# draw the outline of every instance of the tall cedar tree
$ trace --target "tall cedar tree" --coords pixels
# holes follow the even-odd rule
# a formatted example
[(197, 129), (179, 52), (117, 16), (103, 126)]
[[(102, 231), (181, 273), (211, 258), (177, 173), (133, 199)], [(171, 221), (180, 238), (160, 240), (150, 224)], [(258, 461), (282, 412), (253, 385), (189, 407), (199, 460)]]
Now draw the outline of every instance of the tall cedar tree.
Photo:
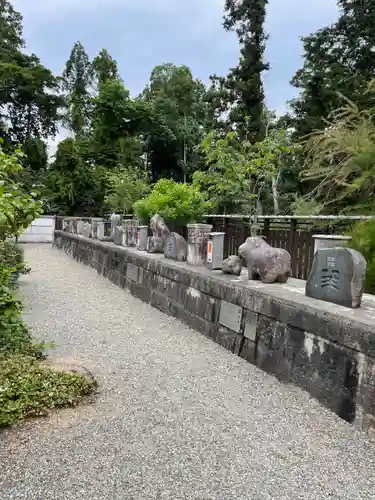
[(88, 131), (89, 127), (90, 105), (90, 88), (92, 81), (92, 68), (87, 54), (83, 46), (80, 42), (76, 42), (73, 48), (69, 59), (66, 64), (63, 74), (64, 85), (67, 110), (65, 117), (66, 126), (78, 137), (85, 135)]
[(229, 31), (235, 31), (241, 44), (239, 64), (231, 70), (225, 82), (229, 107), (229, 120), (234, 127), (241, 131), (243, 137), (255, 142), (263, 139), (265, 134), (265, 125), (263, 120), (264, 98), (264, 93), (262, 79), (262, 73), (270, 68), (264, 61), (265, 43), (267, 39), (264, 28), (266, 9), (269, 0), (226, 0), (225, 5), (224, 28)]
[(291, 103), (294, 114), (294, 126), (296, 130), (296, 137), (301, 137), (317, 129), (321, 129), (325, 127), (327, 119), (332, 112), (345, 104), (342, 95), (356, 103), (360, 109), (365, 109), (373, 106), (373, 94), (366, 92), (367, 87), (375, 72), (375, 32), (373, 28), (375, 24), (375, 0), (339, 0), (340, 13), (339, 18), (336, 22), (302, 39), (304, 50), (304, 65), (293, 78), (292, 83), (300, 92), (300, 96)]

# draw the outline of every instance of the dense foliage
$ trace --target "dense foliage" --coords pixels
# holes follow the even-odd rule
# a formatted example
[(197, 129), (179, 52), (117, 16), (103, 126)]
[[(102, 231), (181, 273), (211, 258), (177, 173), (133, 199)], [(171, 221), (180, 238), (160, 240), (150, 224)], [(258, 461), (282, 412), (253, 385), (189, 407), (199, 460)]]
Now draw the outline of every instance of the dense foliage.
[(54, 371), (41, 364), (43, 356), (43, 346), (35, 344), (27, 327), (22, 318), (22, 304), (16, 294), (15, 290), (19, 276), (28, 272), (23, 259), (23, 252), (12, 240), (34, 220), (41, 212), (42, 206), (35, 192), (29, 194), (25, 191), (25, 187), (14, 179), (18, 174), (22, 173), (22, 156), (19, 150), (12, 154), (7, 154), (0, 149), (0, 427), (16, 422), (25, 417), (45, 414), (50, 408), (75, 403), (81, 395), (87, 394), (93, 389), (83, 377)]
[(375, 220), (371, 220), (358, 223), (354, 228), (351, 235), (353, 240), (350, 243), (350, 247), (360, 252), (365, 258), (367, 263), (366, 274), (365, 291), (366, 293), (375, 294)]
[[(300, 91), (286, 116), (278, 117), (266, 107), (262, 79), (270, 68), (264, 56), (268, 37), (264, 27), (269, 0), (225, 0), (223, 28), (237, 36), (239, 44), (239, 62), (225, 75), (212, 75), (208, 86), (194, 76), (188, 66), (169, 63), (157, 65), (140, 95), (132, 96), (121, 77), (117, 63), (105, 48), (91, 58), (80, 41), (75, 43), (61, 75), (54, 75), (34, 56), (27, 53), (23, 36), (22, 18), (9, 0), (0, 0), (0, 132), (5, 152), (21, 147), (23, 170), (14, 176), (31, 193), (36, 185), (41, 190), (47, 211), (69, 215), (103, 215), (114, 210), (126, 214), (131, 213), (135, 203), (148, 194), (153, 185), (163, 178), (190, 185), (208, 195), (216, 212), (276, 213), (347, 213), (370, 212), (374, 203), (372, 154), (374, 149), (373, 122), (374, 93), (367, 90), (375, 71), (375, 36), (373, 32), (375, 0), (352, 1), (338, 0), (340, 11), (337, 21), (303, 38), (303, 64), (290, 82)], [(55, 156), (48, 159), (45, 141), (61, 127), (68, 131), (69, 137), (59, 142)]]
[(189, 184), (178, 183), (172, 180), (166, 179), (160, 179), (154, 186), (150, 194), (145, 198), (134, 204), (135, 211), (139, 218), (146, 221), (153, 215), (157, 213), (168, 221), (176, 221), (183, 225), (187, 223), (200, 222), (205, 214), (209, 213), (211, 208), (211, 204), (197, 187)]

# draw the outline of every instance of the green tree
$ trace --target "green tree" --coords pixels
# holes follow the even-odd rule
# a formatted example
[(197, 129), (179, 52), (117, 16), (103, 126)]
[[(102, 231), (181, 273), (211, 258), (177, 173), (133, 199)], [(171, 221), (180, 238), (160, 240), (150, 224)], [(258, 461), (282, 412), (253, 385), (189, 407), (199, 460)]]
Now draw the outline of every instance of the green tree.
[(367, 85), (375, 73), (375, 60), (373, 56), (375, 49), (375, 33), (373, 29), (375, 21), (375, 0), (369, 0), (356, 1), (350, 0), (338, 0), (340, 11), (339, 19), (334, 23), (302, 39), (304, 48), (304, 65), (294, 76), (292, 83), (300, 92), (299, 97), (291, 102), (294, 114), (295, 137), (302, 137), (316, 130), (321, 130), (332, 113), (345, 103), (340, 95), (345, 95), (348, 99), (357, 104), (360, 109), (367, 109), (374, 104), (374, 96), (366, 93)]
[[(301, 175), (303, 180), (307, 182), (309, 188), (301, 201), (308, 203), (309, 208), (313, 207), (315, 212), (358, 213), (372, 213), (375, 199), (375, 167), (374, 163), (375, 149), (375, 108), (361, 111), (356, 104), (348, 100), (346, 105), (333, 112), (331, 120), (323, 130), (314, 132), (307, 138), (304, 144), (306, 155), (305, 165)], [(299, 210), (303, 210), (305, 204), (301, 203)]]
[(186, 181), (189, 175), (198, 168), (200, 158), (195, 149), (202, 139), (207, 126), (208, 108), (205, 98), (206, 89), (202, 82), (193, 78), (191, 71), (187, 66), (179, 66), (169, 63), (155, 67), (151, 74), (149, 84), (142, 93), (142, 98), (150, 104), (152, 113), (151, 120), (145, 124), (144, 137), (145, 145), (153, 181), (163, 176), (172, 176), (176, 179)]
[(147, 176), (143, 174), (130, 169), (119, 168), (109, 172), (107, 175), (107, 191), (105, 200), (107, 205), (113, 212), (127, 215), (132, 213), (134, 204), (146, 196), (149, 190), (149, 184)]
[(90, 88), (92, 81), (92, 68), (87, 54), (83, 46), (80, 42), (76, 42), (72, 50), (63, 73), (63, 79), (64, 85), (66, 106), (65, 123), (70, 130), (77, 136), (83, 136), (89, 131), (90, 119)]
[(221, 128), (221, 117), (224, 112), (228, 113), (228, 124), (230, 128), (240, 131), (243, 138), (255, 142), (264, 139), (265, 127), (263, 120), (264, 94), (262, 80), (262, 74), (270, 68), (264, 61), (265, 44), (267, 37), (264, 31), (264, 25), (268, 0), (225, 0), (225, 7), (224, 26), (226, 30), (236, 32), (240, 45), (240, 59), (236, 67), (232, 69), (226, 78), (215, 76), (211, 77), (212, 85), (207, 97), (212, 106), (211, 119)]
[(111, 80), (119, 80), (118, 70), (118, 66), (116, 61), (112, 58), (106, 49), (102, 49), (99, 54), (99, 55), (94, 58), (92, 62), (92, 68), (93, 76), (97, 83), (98, 89), (103, 84)]

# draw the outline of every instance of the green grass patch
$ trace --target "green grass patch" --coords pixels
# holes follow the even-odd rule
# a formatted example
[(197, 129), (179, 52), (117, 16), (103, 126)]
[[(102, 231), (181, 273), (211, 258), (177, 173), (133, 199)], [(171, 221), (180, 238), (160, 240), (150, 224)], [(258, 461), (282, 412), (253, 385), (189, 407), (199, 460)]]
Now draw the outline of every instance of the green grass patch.
[(48, 414), (51, 409), (76, 405), (82, 397), (91, 394), (94, 389), (94, 384), (80, 374), (59, 372), (49, 367), (44, 363), (34, 357), (17, 354), (10, 355), (0, 355), (0, 427), (8, 426), (29, 417), (43, 416)]

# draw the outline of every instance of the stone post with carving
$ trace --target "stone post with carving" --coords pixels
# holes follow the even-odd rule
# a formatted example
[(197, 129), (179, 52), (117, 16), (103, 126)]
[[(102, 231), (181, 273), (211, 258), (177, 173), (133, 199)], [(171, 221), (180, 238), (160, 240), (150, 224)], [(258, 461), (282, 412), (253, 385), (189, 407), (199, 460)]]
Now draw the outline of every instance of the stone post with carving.
[(212, 224), (187, 224), (188, 232), (187, 257), (187, 263), (196, 266), (204, 266), (206, 261), (208, 236), (212, 229)]

